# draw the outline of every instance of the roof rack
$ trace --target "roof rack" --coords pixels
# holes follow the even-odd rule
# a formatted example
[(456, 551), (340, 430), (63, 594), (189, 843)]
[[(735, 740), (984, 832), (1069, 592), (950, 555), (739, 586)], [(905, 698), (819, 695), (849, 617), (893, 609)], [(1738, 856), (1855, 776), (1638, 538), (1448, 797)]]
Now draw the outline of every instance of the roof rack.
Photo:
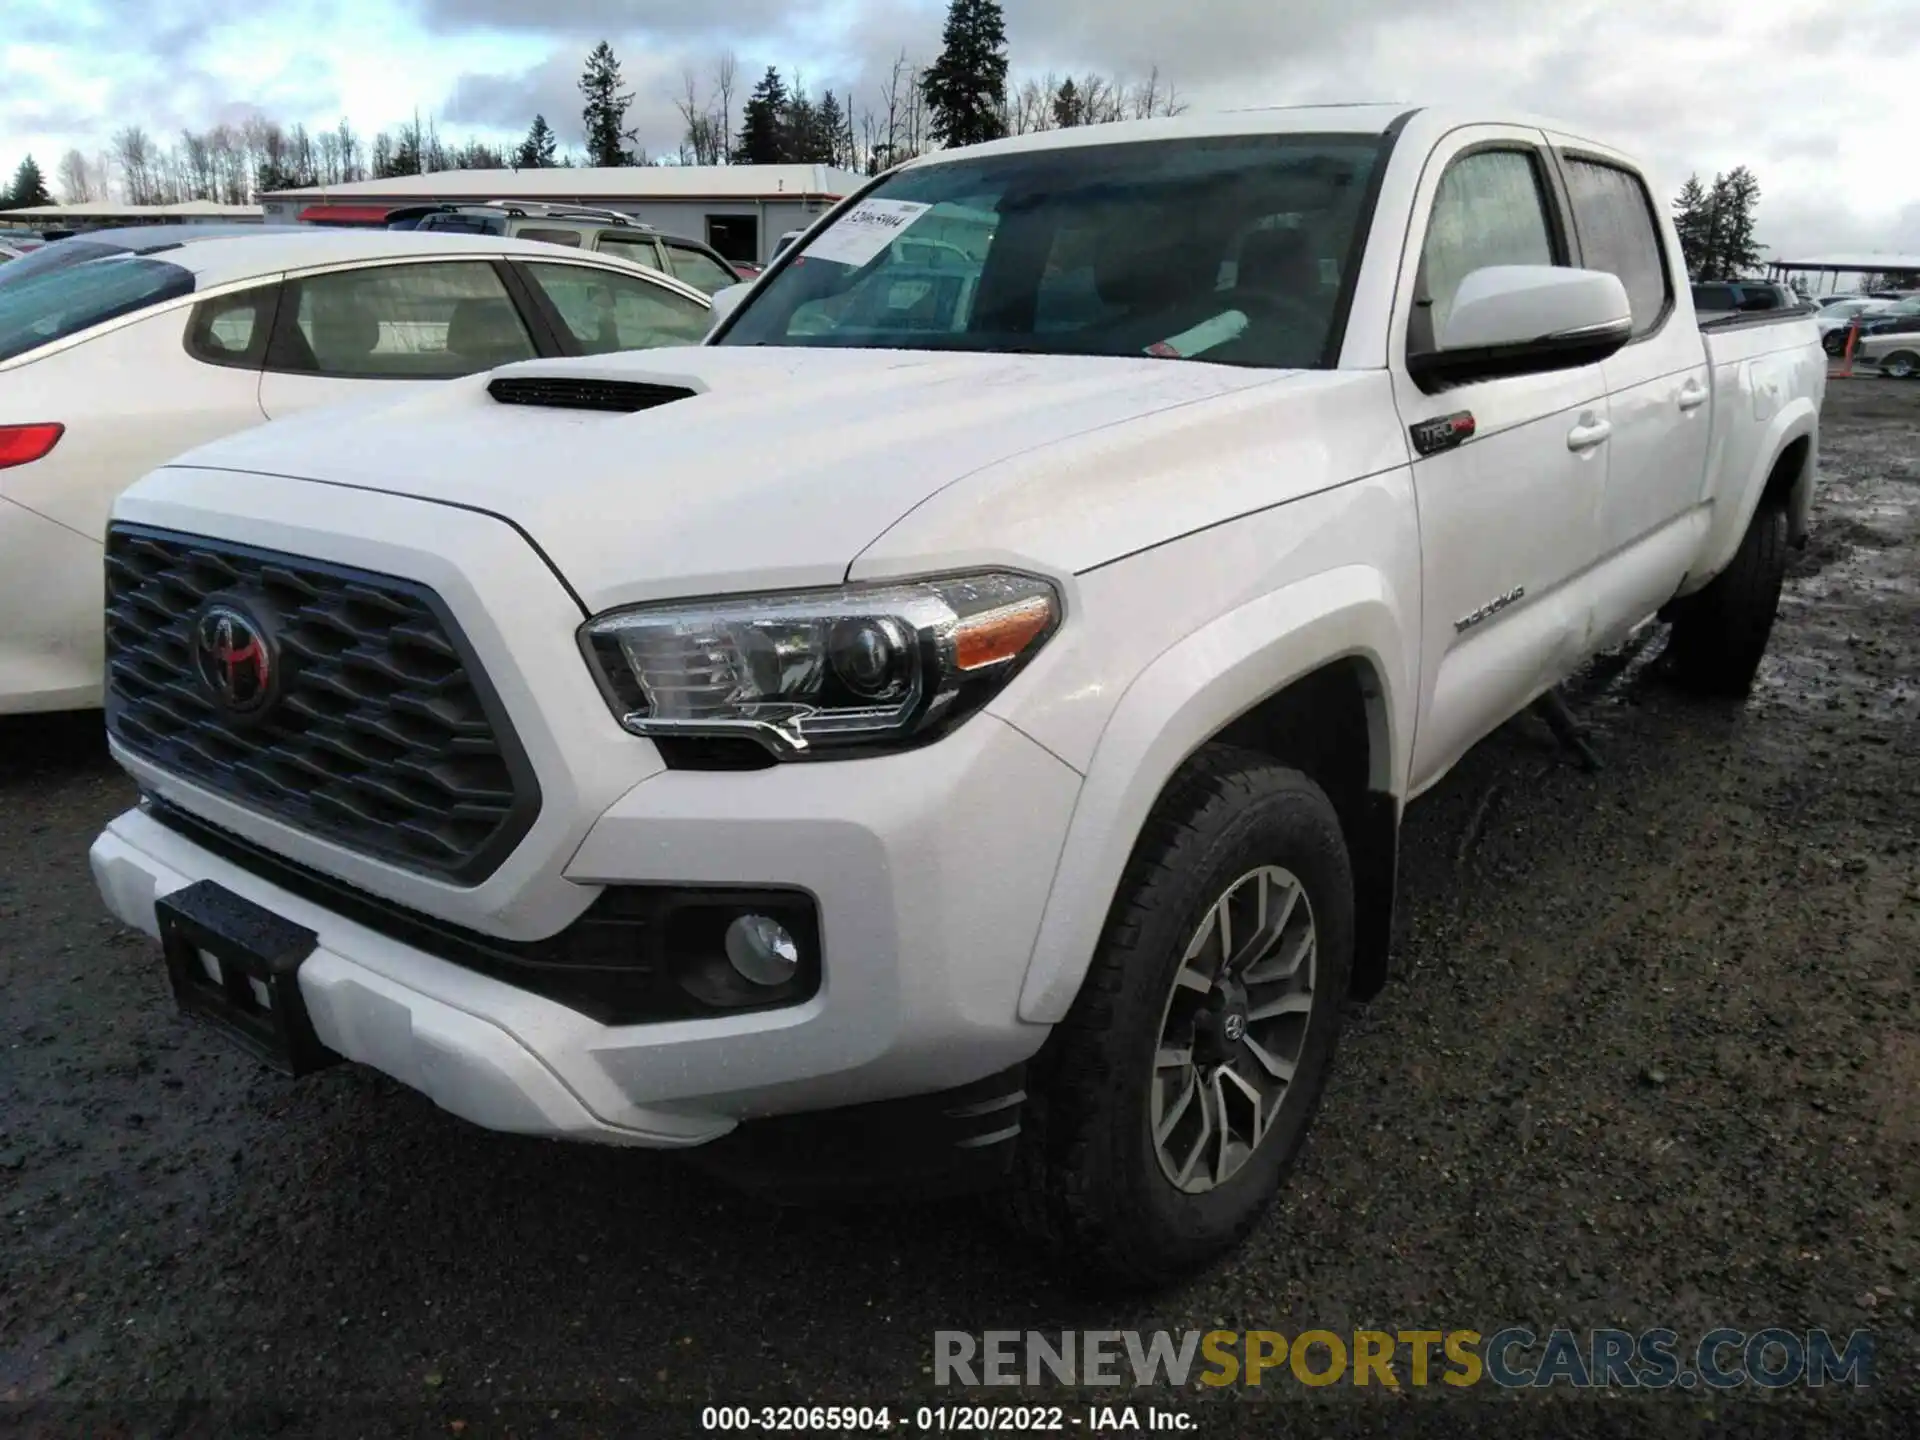
[(651, 232), (654, 228), (623, 212), (609, 208), (503, 199), (482, 202), (479, 208), (500, 209), (515, 217), (595, 220)]

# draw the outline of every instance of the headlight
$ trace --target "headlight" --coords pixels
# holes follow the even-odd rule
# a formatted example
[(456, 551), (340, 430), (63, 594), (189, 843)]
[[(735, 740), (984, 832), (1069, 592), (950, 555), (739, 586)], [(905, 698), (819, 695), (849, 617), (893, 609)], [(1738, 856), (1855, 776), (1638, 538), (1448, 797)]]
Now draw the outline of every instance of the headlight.
[(855, 747), (894, 746), (932, 738), (977, 711), (1013, 677), (1056, 630), (1061, 617), (1061, 599), (1051, 582), (1020, 573), (990, 572), (911, 582), (631, 608), (594, 619), (582, 629), (583, 648), (620, 723), (633, 733), (650, 736), (751, 737), (782, 759), (810, 758)]

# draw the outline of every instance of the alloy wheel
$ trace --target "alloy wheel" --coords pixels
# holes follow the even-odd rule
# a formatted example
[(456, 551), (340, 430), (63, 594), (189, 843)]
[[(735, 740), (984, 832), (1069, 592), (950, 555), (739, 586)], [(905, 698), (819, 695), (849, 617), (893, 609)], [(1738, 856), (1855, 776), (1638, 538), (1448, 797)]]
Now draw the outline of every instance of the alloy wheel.
[(1150, 1131), (1161, 1170), (1169, 1182), (1187, 1194), (1201, 1194), (1227, 1182), (1246, 1165), (1268, 1133), (1303, 1055), (1313, 1008), (1317, 937), (1311, 904), (1299, 879), (1283, 867), (1265, 866), (1239, 877), (1212, 905), (1190, 939), (1169, 991), (1157, 1042), (1148, 1099)]

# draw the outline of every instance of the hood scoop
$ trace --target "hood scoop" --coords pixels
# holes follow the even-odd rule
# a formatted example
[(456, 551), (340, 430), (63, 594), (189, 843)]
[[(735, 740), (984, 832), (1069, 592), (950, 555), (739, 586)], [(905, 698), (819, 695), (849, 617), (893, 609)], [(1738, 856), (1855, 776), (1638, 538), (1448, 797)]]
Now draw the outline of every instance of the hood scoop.
[(497, 403), (564, 409), (619, 413), (634, 413), (695, 396), (698, 392), (687, 387), (655, 383), (557, 375), (514, 375), (497, 377), (488, 384), (488, 392)]

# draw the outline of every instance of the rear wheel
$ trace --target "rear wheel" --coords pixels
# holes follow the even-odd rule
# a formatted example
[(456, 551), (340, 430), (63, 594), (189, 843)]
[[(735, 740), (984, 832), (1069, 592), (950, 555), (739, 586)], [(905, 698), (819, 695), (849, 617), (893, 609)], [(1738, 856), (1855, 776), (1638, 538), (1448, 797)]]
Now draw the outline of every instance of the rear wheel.
[(1354, 900), (1347, 852), (1338, 817), (1317, 783), (1254, 752), (1210, 745), (1184, 767), (1161, 797), (1128, 867), (1098, 950), (1075, 1004), (1034, 1065), (1012, 1203), (1016, 1218), (1085, 1278), (1109, 1285), (1156, 1285), (1182, 1277), (1243, 1238), (1269, 1205), (1300, 1145), (1331, 1065), (1351, 968)]
[(1920, 373), (1920, 354), (1903, 350), (1888, 355), (1879, 362), (1882, 372), (1893, 379), (1910, 379)]
[(1764, 498), (1731, 564), (1707, 586), (1678, 604), (1666, 658), (1670, 671), (1679, 682), (1701, 693), (1738, 698), (1749, 692), (1770, 637), (1785, 576), (1790, 526), (1784, 505)]

